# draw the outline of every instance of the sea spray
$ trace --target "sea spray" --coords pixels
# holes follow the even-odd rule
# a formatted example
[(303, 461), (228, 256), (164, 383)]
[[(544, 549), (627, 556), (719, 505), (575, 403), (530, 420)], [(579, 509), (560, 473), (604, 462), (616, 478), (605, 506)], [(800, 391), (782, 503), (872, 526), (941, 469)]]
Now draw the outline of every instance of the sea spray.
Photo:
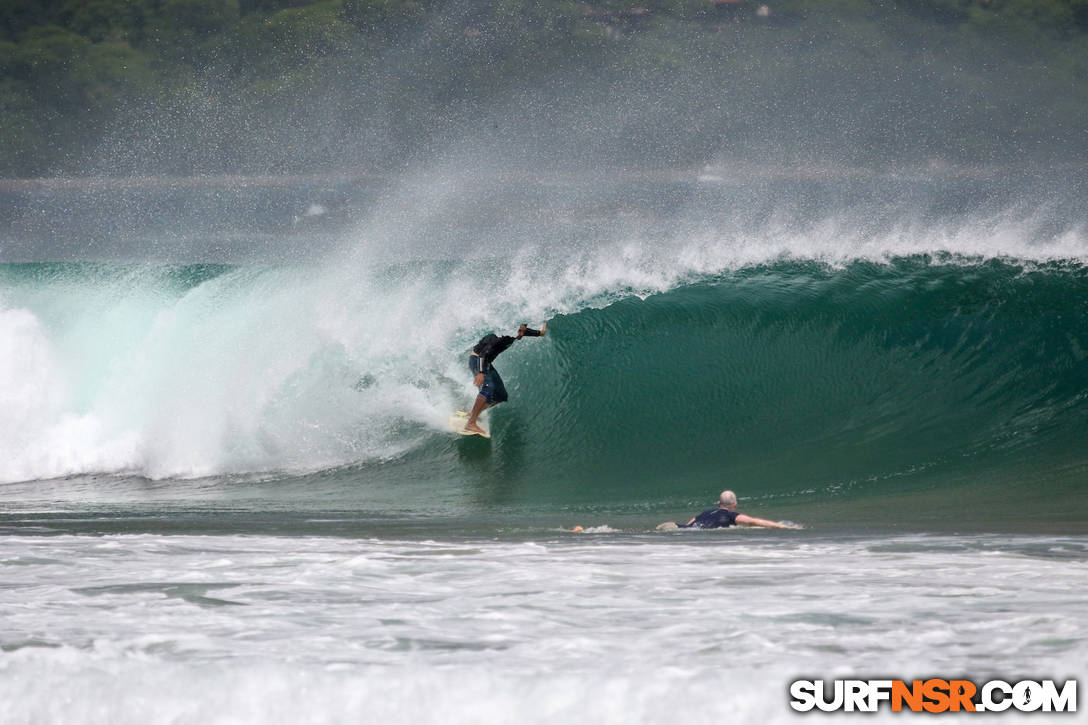
[[(986, 467), (1046, 455), (1043, 469), (1082, 464), (1073, 442), (1084, 420), (1086, 270), (1077, 262), (1049, 263), (944, 258), (938, 255), (829, 266), (825, 261), (779, 261), (664, 281), (631, 265), (572, 260), (567, 278), (546, 279), (538, 267), (495, 260), (488, 269), (502, 281), (493, 300), (473, 294), (479, 262), (404, 264), (329, 273), (313, 267), (225, 269), (176, 286), (186, 269), (119, 276), (128, 296), (144, 299), (140, 321), (100, 306), (93, 316), (81, 313), (82, 301), (108, 283), (71, 266), (52, 283), (34, 282), (34, 299), (58, 295), (39, 316), (26, 306), (5, 310), (5, 364), (22, 398), (6, 408), (5, 480), (100, 472), (132, 472), (155, 478), (253, 472), (304, 472), (397, 459), (412, 450), (414, 464), (449, 470), (444, 418), (474, 395), (463, 363), (466, 351), (482, 331), (512, 329), (518, 319), (552, 318), (549, 337), (539, 349), (515, 348), (498, 361), (510, 383), (512, 402), (495, 411), (496, 461), (520, 449), (509, 476), (557, 496), (598, 498), (628, 483), (635, 470), (658, 483), (738, 477), (771, 491), (785, 481), (794, 486), (901, 477), (904, 472), (957, 471), (967, 460)], [(29, 301), (17, 270), (7, 270), (5, 299)], [(81, 374), (80, 360), (95, 360), (96, 375)]]
[(166, 264), (151, 261), (5, 265), (0, 270), (9, 405), (3, 415), (1, 481), (122, 472), (159, 479), (227, 474), (300, 475), (345, 467), (370, 467), (403, 461), (418, 479), (439, 472), (472, 477), (446, 437), (446, 420), (474, 396), (463, 356), (483, 332), (511, 332), (519, 322), (553, 321), (543, 345), (517, 347), (500, 359), (513, 399), (493, 412), (496, 435), (491, 459), (504, 480), (595, 500), (624, 485), (639, 465), (685, 489), (728, 473), (770, 487), (863, 486), (863, 481), (945, 469), (954, 460), (992, 461), (999, 450), (1058, 450), (1052, 465), (1080, 465), (1068, 449), (1070, 433), (1083, 418), (1084, 268), (1088, 252), (1083, 215), (1061, 194), (1035, 207), (981, 181), (972, 189), (890, 180), (869, 189), (865, 183), (736, 182), (652, 183), (605, 177), (590, 191), (543, 179), (527, 184), (465, 174), (463, 161), (404, 174), (338, 244), (276, 263)]

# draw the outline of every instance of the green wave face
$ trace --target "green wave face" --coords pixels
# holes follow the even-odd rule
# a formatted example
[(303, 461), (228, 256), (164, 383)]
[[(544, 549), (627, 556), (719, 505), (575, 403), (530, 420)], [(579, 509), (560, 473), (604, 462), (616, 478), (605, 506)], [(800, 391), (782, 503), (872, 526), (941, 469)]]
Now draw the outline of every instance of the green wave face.
[[(1088, 270), (1080, 263), (913, 255), (882, 262), (778, 261), (668, 279), (658, 291), (626, 283), (557, 287), (541, 303), (537, 281), (518, 297), (513, 283), (483, 309), (470, 292), (480, 262), (400, 264), (341, 280), (315, 269), (209, 266), (7, 265), (1, 273), (0, 335), (5, 338), (4, 481), (106, 473), (171, 480), (214, 477), (216, 491), (257, 475), (280, 498), (338, 507), (407, 510), (421, 505), (460, 511), (516, 507), (673, 515), (711, 505), (719, 489), (734, 488), (750, 510), (802, 520), (937, 518), (946, 521), (1081, 520), (1088, 469)], [(522, 341), (498, 359), (511, 401), (490, 412), (493, 440), (463, 439), (445, 429), (449, 413), (473, 399), (465, 355), (479, 334), (550, 317), (547, 337)], [(517, 278), (517, 265), (496, 266), (496, 275)]]
[(962, 265), (915, 257), (886, 265), (855, 263), (835, 270), (815, 264), (783, 263), (743, 270), (642, 299), (628, 297), (607, 307), (559, 317), (549, 324), (550, 345), (509, 354), (499, 365), (512, 382), (512, 404), (495, 413), (495, 455), (523, 486), (521, 495), (558, 502), (687, 500), (712, 502), (717, 489), (734, 487), (750, 497), (802, 502), (921, 491), (950, 486), (984, 490), (979, 505), (1014, 508), (1083, 486), (1088, 470), (1084, 439), (1088, 426), (1088, 276), (1083, 267), (1057, 264), (1029, 267), (1001, 261)]

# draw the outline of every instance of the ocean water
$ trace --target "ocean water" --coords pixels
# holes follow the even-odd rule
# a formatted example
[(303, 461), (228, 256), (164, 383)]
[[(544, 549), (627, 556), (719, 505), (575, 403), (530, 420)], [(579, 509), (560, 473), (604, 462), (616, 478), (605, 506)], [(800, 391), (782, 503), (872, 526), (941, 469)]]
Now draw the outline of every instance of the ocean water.
[[(1073, 679), (1088, 665), (1088, 526), (1088, 240), (1082, 183), (888, 179), (728, 183), (708, 172), (696, 179), (583, 189), (553, 180), (519, 190), (502, 215), (489, 192), (443, 177), (406, 178), (350, 223), (208, 237), (164, 229), (101, 233), (39, 222), (60, 206), (34, 197), (0, 246), (0, 715), (3, 723), (548, 722), (648, 722), (792, 719), (787, 684), (801, 678)], [(453, 436), (446, 419), (473, 398), (465, 354), (480, 335), (548, 321), (548, 336), (520, 341), (497, 361), (512, 399), (490, 413), (492, 441)], [(723, 487), (738, 491), (742, 512), (803, 524), (802, 531), (654, 532), (655, 525), (709, 508)]]
[(452, 536), (425, 538), (170, 534), (3, 536), (3, 637), (0, 684), (5, 722), (506, 722), (542, 723), (571, 718), (600, 722), (708, 721), (725, 717), (782, 721), (790, 719), (785, 683), (797, 678), (898, 675), (906, 678), (965, 672), (983, 680), (999, 677), (1067, 679), (1083, 673), (1086, 625), (1083, 609), (1085, 543), (1080, 537), (1001, 535), (784, 536), (748, 531), (668, 535), (611, 531), (576, 536), (550, 532), (528, 536), (499, 532), (489, 538)]

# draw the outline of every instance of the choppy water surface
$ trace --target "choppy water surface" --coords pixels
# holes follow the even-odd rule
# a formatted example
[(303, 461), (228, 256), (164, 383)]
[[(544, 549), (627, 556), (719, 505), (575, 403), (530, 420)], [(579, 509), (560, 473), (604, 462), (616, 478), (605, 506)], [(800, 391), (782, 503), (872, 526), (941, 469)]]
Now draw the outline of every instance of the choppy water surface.
[[(712, 179), (595, 189), (534, 183), (533, 199), (514, 206), (457, 177), (405, 179), (403, 188), (319, 240), (301, 226), (280, 238), (238, 236), (229, 255), (161, 231), (151, 241), (76, 230), (60, 244), (40, 230), (0, 247), (0, 723), (484, 723), (785, 722), (790, 680), (831, 677), (1065, 679), (1088, 671), (1088, 496), (1088, 238), (1080, 176), (1041, 172), (1038, 179), (882, 180), (741, 183), (725, 172)], [(498, 361), (512, 398), (490, 414), (493, 440), (466, 440), (448, 431), (448, 416), (474, 397), (464, 354), (482, 334), (548, 320), (548, 336), (521, 342)], [(727, 486), (740, 494), (742, 512), (803, 523), (807, 530), (651, 533), (656, 523), (705, 510)]]
[(530, 539), (469, 538), (418, 540), (248, 536), (4, 536), (0, 561), (0, 713), (4, 722), (342, 722), (346, 717), (404, 722), (553, 722), (561, 716), (599, 722), (658, 722), (736, 717), (786, 721), (788, 681), (801, 677), (871, 676), (1072, 677), (1088, 665), (1088, 621), (1083, 616), (1088, 578), (1088, 546), (1078, 537), (921, 535), (829, 538), (806, 532), (732, 531), (659, 535), (558, 533)]

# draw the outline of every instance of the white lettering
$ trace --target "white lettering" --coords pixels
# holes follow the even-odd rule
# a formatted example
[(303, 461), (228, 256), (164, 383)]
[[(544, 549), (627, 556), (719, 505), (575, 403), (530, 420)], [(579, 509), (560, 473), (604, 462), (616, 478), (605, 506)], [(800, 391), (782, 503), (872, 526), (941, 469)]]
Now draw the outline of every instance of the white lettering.
[(826, 682), (822, 681), (818, 683), (817, 707), (822, 711), (827, 712), (832, 712), (836, 711), (842, 707), (845, 699), (844, 694), (843, 681), (839, 680), (835, 680), (833, 684), (833, 690), (834, 695), (833, 699), (828, 700), (825, 686)]
[(865, 681), (859, 680), (849, 680), (844, 682), (845, 687), (844, 696), (845, 711), (849, 712), (858, 711), (864, 712), (869, 710), (867, 706), (868, 694), (869, 687)]
[[(981, 692), (981, 704), (976, 708), (979, 710), (1001, 712), (1007, 710), (1012, 704), (1011, 695), (1013, 691), (1012, 687), (1009, 683), (999, 680), (993, 680), (984, 685)], [(1002, 696), (1000, 699), (994, 699), (994, 692), (1000, 692)]]
[(881, 701), (890, 701), (891, 691), (893, 684), (892, 680), (869, 680), (870, 688), (867, 711), (872, 712), (876, 712), (879, 708)]
[(792, 683), (790, 687), (790, 692), (792, 699), (790, 704), (793, 709), (800, 712), (809, 712), (816, 704), (816, 695), (815, 697), (816, 686), (814, 682), (810, 680), (797, 680)]
[(1012, 698), (1014, 706), (1019, 710), (1023, 712), (1032, 712), (1038, 710), (1042, 705), (1042, 688), (1038, 683), (1031, 681), (1020, 681), (1013, 688)]
[(1059, 692), (1054, 681), (1045, 679), (1042, 683), (1043, 699), (1043, 710), (1047, 712), (1055, 711), (1060, 712), (1075, 712), (1077, 708), (1077, 680), (1066, 681)]
[[(848, 679), (828, 681), (820, 680), (796, 680), (790, 684), (791, 708), (799, 712), (808, 712), (816, 708), (824, 712), (878, 712), (884, 702), (891, 702), (893, 689), (901, 681)], [(1001, 680), (992, 680), (983, 684), (978, 693), (978, 701), (973, 704), (977, 712), (1002, 712), (1013, 708), (1022, 712), (1077, 712), (1078, 681), (1074, 679), (1060, 683), (1053, 680), (1022, 680), (1014, 684)], [(956, 699), (975, 687), (972, 683), (958, 680), (948, 691), (953, 709), (970, 706), (965, 699)], [(917, 710), (917, 700), (911, 705)]]

